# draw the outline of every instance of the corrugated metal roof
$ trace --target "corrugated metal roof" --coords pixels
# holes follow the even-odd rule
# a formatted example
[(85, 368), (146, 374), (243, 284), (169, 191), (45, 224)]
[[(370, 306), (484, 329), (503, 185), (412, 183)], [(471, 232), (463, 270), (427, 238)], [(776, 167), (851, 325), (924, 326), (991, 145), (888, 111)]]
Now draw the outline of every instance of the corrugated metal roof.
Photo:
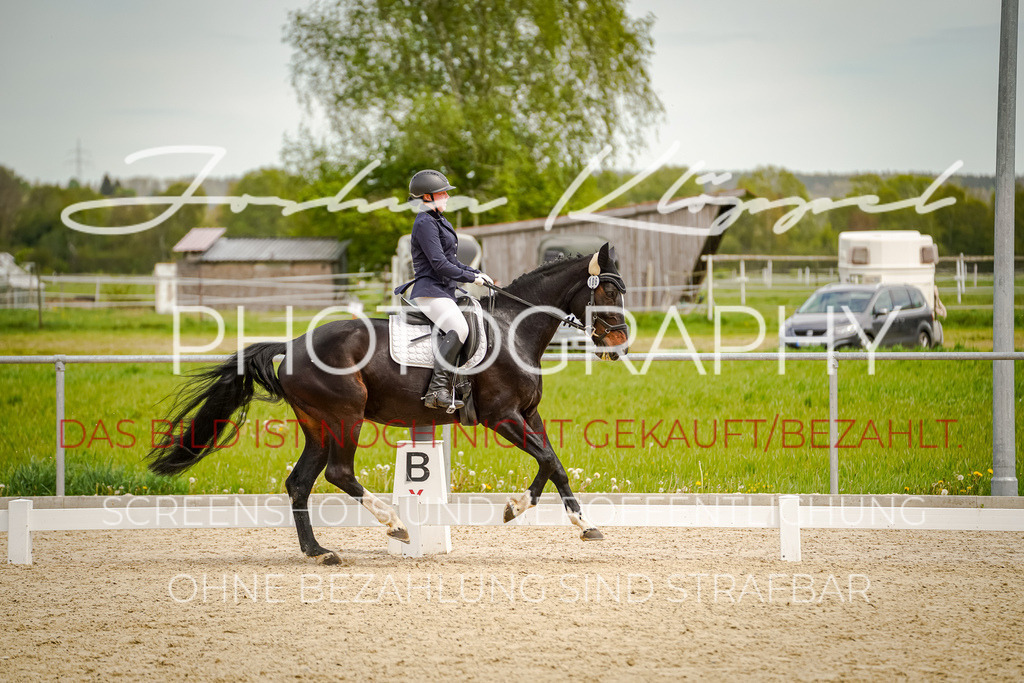
[(226, 228), (220, 227), (198, 227), (190, 230), (172, 249), (173, 252), (202, 252), (207, 250), (226, 232)]
[(302, 238), (220, 238), (197, 259), (202, 262), (283, 262), (306, 261), (333, 262), (339, 260), (344, 252), (347, 243), (332, 239)]

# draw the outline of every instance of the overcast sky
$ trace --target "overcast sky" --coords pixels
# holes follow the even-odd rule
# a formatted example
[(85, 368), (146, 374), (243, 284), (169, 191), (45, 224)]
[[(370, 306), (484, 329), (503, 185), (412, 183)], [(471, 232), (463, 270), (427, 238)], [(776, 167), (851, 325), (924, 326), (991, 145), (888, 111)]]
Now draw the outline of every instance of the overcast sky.
[[(963, 174), (994, 172), (999, 0), (949, 1), (923, 0), (841, 2), (736, 0), (672, 1), (636, 0), (630, 4), (633, 14), (656, 14), (653, 82), (668, 115), (635, 165), (647, 164), (677, 140), (682, 145), (672, 161), (681, 165), (703, 160), (709, 168), (744, 169), (770, 163), (802, 171), (912, 170), (938, 172), (963, 159)], [(296, 131), (304, 118), (289, 80), (290, 49), (281, 42), (288, 11), (306, 2), (257, 0), (145, 2), (130, 0), (34, 0), (3, 3), (0, 19), (0, 162), (30, 180), (65, 181), (74, 174), (73, 151), (79, 138), (86, 153), (85, 181), (95, 182), (106, 172), (118, 177), (137, 175), (185, 175), (196, 172), (196, 160), (148, 159), (126, 166), (123, 158), (137, 150), (168, 145), (216, 145), (228, 150), (214, 175), (237, 175), (258, 167), (279, 164), (283, 137)], [(1024, 143), (1017, 152), (1017, 171), (1024, 169)]]

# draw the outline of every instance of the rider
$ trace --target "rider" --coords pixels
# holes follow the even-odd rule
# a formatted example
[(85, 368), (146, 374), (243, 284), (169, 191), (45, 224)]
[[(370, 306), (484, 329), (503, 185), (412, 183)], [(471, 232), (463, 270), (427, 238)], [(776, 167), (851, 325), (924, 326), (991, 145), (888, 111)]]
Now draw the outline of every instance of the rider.
[(421, 170), (412, 177), (409, 186), (409, 201), (422, 200), (411, 233), (411, 250), (415, 276), (410, 298), (438, 328), (437, 346), (432, 377), (423, 400), (427, 408), (464, 408), (463, 402), (453, 398), (452, 373), (440, 364), (442, 359), (453, 368), (469, 332), (468, 325), (455, 300), (456, 283), (493, 284), (493, 280), (481, 271), (461, 263), (456, 257), (458, 240), (454, 229), (443, 215), (449, 196), (447, 191), (455, 189), (443, 174), (435, 170)]

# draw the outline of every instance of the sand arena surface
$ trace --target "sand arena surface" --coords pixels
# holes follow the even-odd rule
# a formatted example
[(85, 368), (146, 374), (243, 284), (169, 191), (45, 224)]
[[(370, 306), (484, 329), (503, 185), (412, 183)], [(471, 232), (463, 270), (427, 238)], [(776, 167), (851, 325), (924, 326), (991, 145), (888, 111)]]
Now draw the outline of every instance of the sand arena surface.
[(316, 530), (323, 545), (340, 550), (349, 565), (324, 568), (300, 556), (293, 529), (42, 532), (34, 534), (34, 566), (0, 568), (0, 602), (6, 614), (0, 629), (0, 679), (49, 678), (107, 679), (111, 677), (222, 680), (302, 678), (435, 678), (443, 676), (483, 680), (515, 678), (625, 680), (704, 678), (890, 679), (896, 677), (1022, 679), (1024, 671), (1024, 534), (999, 532), (803, 531), (803, 563), (778, 561), (778, 531), (703, 529), (606, 529), (606, 542), (584, 544), (567, 528), (453, 528), (453, 555), (413, 560), (387, 555), (383, 529), (343, 528)]

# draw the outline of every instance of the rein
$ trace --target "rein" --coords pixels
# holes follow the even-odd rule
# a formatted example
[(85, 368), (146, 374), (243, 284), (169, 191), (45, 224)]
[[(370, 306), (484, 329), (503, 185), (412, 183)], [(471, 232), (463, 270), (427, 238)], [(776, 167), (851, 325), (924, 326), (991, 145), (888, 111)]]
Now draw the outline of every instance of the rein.
[[(496, 293), (504, 296), (532, 308), (536, 305), (509, 292), (495, 285), (485, 282), (484, 286)], [(585, 326), (571, 318), (571, 316), (562, 317), (547, 310), (541, 310), (540, 312), (558, 320), (565, 324), (585, 332), (587, 331)]]
[[(621, 276), (610, 273), (602, 273), (598, 275), (591, 275), (586, 282), (591, 291), (590, 302), (587, 307), (595, 304), (595, 290), (603, 282), (611, 283), (621, 292), (625, 292), (625, 286)], [(539, 311), (573, 328), (578, 329), (594, 339), (594, 330), (581, 323), (574, 320), (571, 314), (563, 317), (546, 310)], [(484, 285), (492, 291), (532, 308), (536, 305), (517, 296), (497, 286), (484, 281)], [(600, 341), (610, 333), (615, 331), (628, 329), (627, 324), (612, 325), (595, 314), (594, 319), (604, 324), (605, 330), (603, 334), (594, 341)], [(572, 297), (583, 284), (580, 284), (573, 288)]]

